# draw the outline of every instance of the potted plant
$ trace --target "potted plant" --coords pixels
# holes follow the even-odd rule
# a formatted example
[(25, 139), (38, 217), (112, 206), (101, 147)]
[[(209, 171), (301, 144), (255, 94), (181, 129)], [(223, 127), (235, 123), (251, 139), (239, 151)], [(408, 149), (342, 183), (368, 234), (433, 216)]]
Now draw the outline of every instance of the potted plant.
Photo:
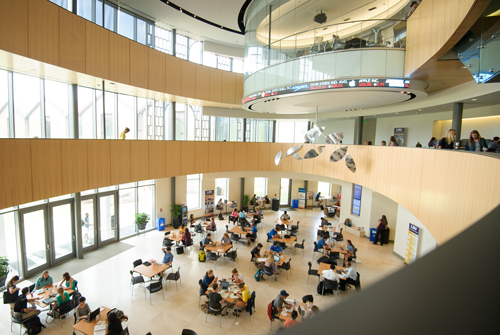
[(136, 213), (135, 218), (135, 222), (138, 227), (139, 230), (144, 230), (146, 227), (150, 219), (150, 215), (146, 213)]
[(243, 205), (243, 209), (244, 211), (248, 211), (249, 197), (250, 196), (245, 194), (243, 197), (242, 203)]
[(0, 256), (0, 287), (4, 287), (8, 274), (10, 270), (9, 267), (9, 261), (6, 256), (2, 256), (1, 258)]
[(172, 220), (172, 224), (175, 229), (176, 229), (179, 227), (181, 218), (180, 219), (182, 209), (180, 205), (175, 204), (171, 206)]

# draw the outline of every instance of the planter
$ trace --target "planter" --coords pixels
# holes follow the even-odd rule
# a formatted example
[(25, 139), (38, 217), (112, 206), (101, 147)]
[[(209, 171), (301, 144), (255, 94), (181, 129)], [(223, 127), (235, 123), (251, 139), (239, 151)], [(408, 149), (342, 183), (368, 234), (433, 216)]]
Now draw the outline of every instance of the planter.
[(172, 224), (174, 229), (178, 229), (178, 228), (180, 224), (180, 219), (176, 218), (173, 218), (172, 220)]
[(137, 225), (139, 230), (143, 230), (146, 229), (147, 223), (143, 223), (145, 224), (139, 224)]
[(248, 206), (243, 206), (242, 210), (243, 208), (243, 211), (248, 212)]

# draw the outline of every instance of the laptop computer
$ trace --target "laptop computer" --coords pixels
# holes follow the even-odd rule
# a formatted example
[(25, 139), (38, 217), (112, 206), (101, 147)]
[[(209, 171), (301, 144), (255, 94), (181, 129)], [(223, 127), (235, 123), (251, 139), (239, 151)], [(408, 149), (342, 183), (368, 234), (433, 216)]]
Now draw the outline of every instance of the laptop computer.
[(88, 318), (84, 320), (87, 322), (90, 322), (94, 320), (100, 313), (100, 308), (98, 308), (95, 310), (91, 313), (90, 313)]
[(151, 264), (151, 263), (147, 261), (143, 263), (143, 265), (148, 266), (152, 265)]
[(274, 259), (277, 263), (278, 262), (280, 261), (280, 256), (276, 256), (275, 254)]
[(225, 281), (222, 281), (221, 284), (221, 289), (223, 290), (227, 290), (229, 286), (229, 282)]
[(48, 299), (43, 299), (42, 302), (47, 305), (48, 305), (56, 301), (56, 299), (52, 298), (46, 298)]

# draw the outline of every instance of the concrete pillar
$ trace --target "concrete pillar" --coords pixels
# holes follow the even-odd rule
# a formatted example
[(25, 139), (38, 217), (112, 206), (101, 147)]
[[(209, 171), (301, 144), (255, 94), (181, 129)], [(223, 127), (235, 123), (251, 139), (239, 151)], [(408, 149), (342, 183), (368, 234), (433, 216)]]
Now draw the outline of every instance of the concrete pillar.
[(276, 137), (277, 125), (277, 121), (275, 120), (271, 122), (273, 122), (273, 130), (272, 139), (272, 143), (276, 143)]
[(360, 145), (362, 144), (362, 140), (363, 128), (364, 117), (360, 116), (361, 117), (357, 117), (355, 124), (355, 143), (353, 144)]
[(176, 109), (176, 102), (172, 102), (171, 105), (170, 113), (169, 117), (170, 119), (170, 123), (171, 127), (170, 127), (172, 134), (171, 138), (172, 140), (176, 140), (176, 121), (175, 117)]
[(172, 41), (171, 41), (172, 43), (171, 48), (173, 57), (174, 56), (176, 56), (176, 29), (172, 29)]
[(461, 138), (462, 119), (463, 115), (463, 102), (453, 103), (453, 110), (452, 129), (456, 129), (456, 141), (459, 142)]
[(242, 128), (243, 132), (243, 139), (242, 137), (243, 142), (246, 142), (246, 129), (247, 131), (246, 120), (248, 119), (244, 118), (243, 121), (243, 128), (242, 126), (243, 130)]

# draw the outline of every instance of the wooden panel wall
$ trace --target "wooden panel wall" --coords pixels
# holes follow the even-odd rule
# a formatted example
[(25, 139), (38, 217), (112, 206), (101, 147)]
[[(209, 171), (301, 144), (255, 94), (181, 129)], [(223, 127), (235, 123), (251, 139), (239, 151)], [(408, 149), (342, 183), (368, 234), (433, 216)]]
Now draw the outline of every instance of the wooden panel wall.
[(82, 18), (46, 0), (1, 0), (0, 5), (0, 49), (45, 63), (62, 67), (57, 72), (65, 80), (77, 78), (74, 72), (83, 73), (102, 79), (163, 93), (201, 100), (240, 105), (243, 91), (243, 75), (211, 68), (168, 55), (126, 38)]
[[(326, 145), (325, 152), (318, 158), (301, 162), (291, 157), (283, 158), (280, 166), (275, 166), (274, 157), (279, 150), (288, 149), (293, 144), (264, 143), (165, 141), (74, 140), (37, 139), (0, 139), (0, 149), (4, 158), (0, 163), (0, 209), (73, 192), (142, 180), (199, 173), (242, 171), (275, 171), (304, 173), (304, 178), (313, 175), (338, 179), (360, 184), (388, 197), (412, 212), (427, 228), (440, 245), (465, 229), (500, 204), (500, 177), (497, 172), (500, 168), (500, 160), (497, 156), (478, 155), (473, 153), (393, 147), (372, 147), (350, 145), (348, 151), (356, 161), (357, 172), (353, 173), (347, 169), (344, 161), (329, 163), (329, 155), (337, 146)], [(312, 146), (307, 144), (301, 151), (302, 155)], [(443, 169), (442, 166), (453, 166), (453, 169)]]

